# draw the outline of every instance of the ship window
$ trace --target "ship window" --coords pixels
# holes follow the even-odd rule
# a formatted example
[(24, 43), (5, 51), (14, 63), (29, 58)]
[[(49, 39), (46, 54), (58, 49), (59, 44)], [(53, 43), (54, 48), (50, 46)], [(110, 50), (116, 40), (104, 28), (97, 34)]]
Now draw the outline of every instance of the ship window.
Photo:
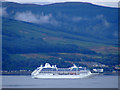
[(84, 68), (73, 68), (72, 71), (76, 71), (85, 70)]
[(59, 68), (58, 71), (70, 71), (70, 69), (64, 68)]
[(79, 70), (86, 70), (83, 68), (79, 68)]
[(78, 68), (73, 68), (72, 71), (78, 71)]
[(56, 69), (54, 68), (44, 68), (40, 71), (56, 71)]

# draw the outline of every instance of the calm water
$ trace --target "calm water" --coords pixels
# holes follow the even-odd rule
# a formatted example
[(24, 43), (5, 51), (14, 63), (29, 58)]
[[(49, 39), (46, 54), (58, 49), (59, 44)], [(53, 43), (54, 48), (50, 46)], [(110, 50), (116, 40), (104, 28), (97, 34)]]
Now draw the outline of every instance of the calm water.
[(3, 80), (2, 85), (3, 83), (2, 87), (5, 88), (118, 88), (118, 76), (114, 76), (102, 75), (95, 75), (97, 76), (88, 77), (90, 78), (76, 79), (34, 79), (30, 77), (32, 76), (3, 76), (2, 79), (3, 79), (2, 82)]

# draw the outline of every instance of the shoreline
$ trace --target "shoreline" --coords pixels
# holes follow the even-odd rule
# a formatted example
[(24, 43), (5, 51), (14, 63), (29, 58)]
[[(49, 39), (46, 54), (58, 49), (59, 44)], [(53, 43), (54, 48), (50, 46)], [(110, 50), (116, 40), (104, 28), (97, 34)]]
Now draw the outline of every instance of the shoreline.
[[(22, 71), (2, 71), (0, 74), (1, 75), (31, 75), (32, 71), (28, 70), (30, 71), (24, 70)], [(102, 73), (99, 74), (108, 75), (120, 75), (118, 72), (104, 72)]]

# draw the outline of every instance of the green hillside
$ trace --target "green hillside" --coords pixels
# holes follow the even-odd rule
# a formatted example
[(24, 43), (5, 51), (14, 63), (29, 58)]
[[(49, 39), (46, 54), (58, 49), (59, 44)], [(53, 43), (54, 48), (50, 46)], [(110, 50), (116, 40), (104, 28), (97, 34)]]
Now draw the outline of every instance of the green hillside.
[(41, 64), (46, 64), (44, 63), (48, 62), (51, 64), (55, 64), (59, 67), (68, 67), (72, 65), (72, 63), (73, 63), (91, 68), (93, 63), (98, 64), (104, 64), (110, 68), (111, 68), (118, 64), (118, 34), (117, 36), (118, 28), (118, 16), (117, 18), (118, 9), (116, 8), (112, 8), (99, 6), (88, 3), (63, 3), (47, 5), (22, 4), (6, 2), (4, 2), (3, 5), (4, 14), (7, 14), (2, 17), (2, 56), (3, 70), (24, 70), (22, 69), (32, 70), (39, 66)]
[[(107, 42), (99, 40), (97, 40), (93, 38), (87, 38), (82, 36), (69, 34), (68, 33), (60, 32), (43, 28), (40, 26), (39, 26), (29, 23), (3, 18), (3, 32), (2, 30), (3, 36), (2, 35), (3, 42), (2, 40), (3, 48), (3, 70), (13, 70), (16, 68), (17, 70), (22, 69), (28, 69), (32, 70), (41, 64), (48, 62), (52, 64), (57, 64), (58, 67), (67, 67), (73, 65), (70, 63), (83, 62), (95, 62), (102, 63), (108, 65), (116, 65), (117, 63), (117, 55), (116, 57), (117, 52), (114, 48), (111, 52), (112, 44), (114, 42), (110, 42), (109, 39)], [(104, 54), (106, 51), (101, 49), (102, 53), (101, 52), (97, 52), (96, 47), (98, 48), (103, 47), (104, 45), (104, 48), (109, 47), (110, 47), (107, 51), (109, 51), (109, 53), (107, 52), (108, 53), (104, 55)], [(83, 65), (84, 67), (84, 64), (80, 64), (78, 65)], [(113, 62), (114, 60), (114, 64)]]
[(104, 45), (104, 46), (110, 43), (111, 46), (112, 44), (111, 40), (106, 42), (101, 40), (97, 40), (93, 38), (87, 38), (82, 36), (74, 35), (58, 31), (51, 30), (43, 28), (42, 28), (39, 26), (35, 26), (34, 24), (28, 23), (23, 22), (14, 20), (6, 19), (4, 17), (3, 22), (3, 48), (4, 48), (10, 53), (22, 53), (45, 52), (66, 52), (73, 53), (71, 52), (88, 53), (95, 53), (95, 52), (87, 48), (89, 47), (93, 47), (93, 45), (95, 46)]

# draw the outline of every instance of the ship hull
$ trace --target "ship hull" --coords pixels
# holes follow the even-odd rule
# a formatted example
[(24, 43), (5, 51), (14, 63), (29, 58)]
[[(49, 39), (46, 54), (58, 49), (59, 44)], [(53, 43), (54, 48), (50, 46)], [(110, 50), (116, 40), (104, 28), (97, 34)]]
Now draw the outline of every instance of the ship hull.
[(47, 79), (54, 78), (52, 79), (56, 78), (60, 79), (59, 78), (65, 79), (63, 78), (74, 78), (72, 79), (77, 78), (84, 78), (90, 76), (92, 74), (89, 69), (88, 71), (87, 69), (82, 67), (77, 67), (74, 63), (72, 67), (68, 68), (57, 68), (56, 65), (52, 65), (52, 66), (48, 63), (46, 63), (44, 67), (42, 65), (36, 69), (31, 73), (32, 78), (37, 78), (35, 79), (39, 78), (43, 79)]
[(91, 73), (87, 74), (83, 74), (77, 75), (40, 75), (32, 76), (32, 78), (38, 79), (42, 78), (40, 79), (56, 79), (54, 78), (59, 79), (66, 79), (73, 78), (73, 79), (77, 78), (75, 79), (80, 78), (84, 78), (89, 76), (93, 74)]

